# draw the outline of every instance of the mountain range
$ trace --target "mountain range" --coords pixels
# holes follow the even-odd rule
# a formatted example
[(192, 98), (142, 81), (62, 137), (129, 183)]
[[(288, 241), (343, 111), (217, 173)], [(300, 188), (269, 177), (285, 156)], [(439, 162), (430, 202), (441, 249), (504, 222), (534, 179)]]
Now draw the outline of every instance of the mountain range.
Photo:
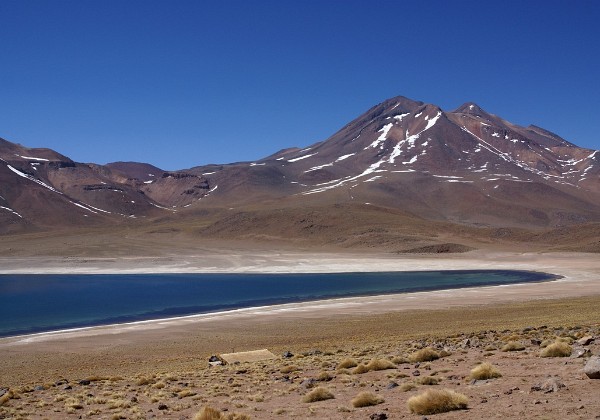
[(287, 148), (257, 161), (207, 165), (169, 172), (145, 163), (120, 162), (103, 165), (76, 162), (51, 149), (29, 148), (0, 139), (0, 236), (83, 229), (121, 230), (125, 228), (150, 231), (154, 228), (189, 234), (201, 239), (242, 239), (353, 247), (375, 247), (400, 252), (452, 252), (502, 243), (556, 249), (600, 252), (600, 151), (582, 148), (542, 128), (518, 126), (487, 112), (474, 103), (467, 103), (452, 111), (403, 97), (394, 97), (374, 106), (327, 139), (305, 148)]

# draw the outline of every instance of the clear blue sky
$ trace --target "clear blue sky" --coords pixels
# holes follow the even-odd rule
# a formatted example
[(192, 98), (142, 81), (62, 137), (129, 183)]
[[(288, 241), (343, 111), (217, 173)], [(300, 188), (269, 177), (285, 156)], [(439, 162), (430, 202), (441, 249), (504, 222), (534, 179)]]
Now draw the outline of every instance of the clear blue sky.
[(460, 1), (392, 1), (308, 0), (294, 1), (72, 0), (0, 0), (0, 137), (32, 147), (50, 147), (78, 161), (102, 163), (123, 160), (150, 162), (164, 169), (181, 169), (204, 164), (258, 159), (288, 146), (305, 146), (325, 138), (370, 107), (392, 96), (402, 95), (450, 110), (472, 100), (488, 111), (520, 125), (537, 124), (581, 146), (600, 150), (600, 1)]

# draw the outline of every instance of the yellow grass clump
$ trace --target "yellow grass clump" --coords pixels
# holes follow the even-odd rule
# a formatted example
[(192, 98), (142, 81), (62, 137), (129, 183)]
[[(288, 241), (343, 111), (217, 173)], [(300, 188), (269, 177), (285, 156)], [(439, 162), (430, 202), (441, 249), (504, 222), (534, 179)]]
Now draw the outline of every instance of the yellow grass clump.
[(337, 368), (340, 369), (345, 369), (352, 368), (358, 366), (358, 362), (355, 359), (351, 358), (345, 358), (338, 364)]
[(250, 420), (250, 416), (244, 414), (236, 413), (232, 413), (225, 415), (218, 410), (213, 408), (209, 406), (204, 406), (193, 418), (193, 420)]
[(0, 397), (0, 406), (2, 406), (3, 405), (13, 397), (13, 395), (12, 391), (8, 390), (5, 394)]
[(569, 357), (572, 351), (572, 347), (568, 343), (561, 341), (557, 341), (549, 345), (540, 351), (540, 357)]
[(420, 385), (436, 385), (439, 383), (439, 379), (432, 376), (424, 376), (418, 378), (417, 381)]
[(366, 391), (367, 392), (362, 392), (358, 394), (355, 398), (351, 400), (352, 405), (356, 408), (376, 405), (384, 402), (385, 400), (381, 397), (370, 392)]
[(492, 379), (501, 377), (502, 375), (498, 369), (491, 364), (486, 362), (481, 364), (477, 366), (471, 370), (470, 375), (471, 379), (480, 380)]
[(405, 392), (407, 392), (413, 390), (418, 387), (414, 383), (410, 382), (406, 382), (401, 385), (400, 386), (400, 391)]
[(517, 351), (521, 351), (525, 349), (525, 346), (520, 343), (521, 342), (513, 341), (509, 341), (507, 344), (502, 347), (501, 351), (504, 352)]
[(310, 392), (305, 395), (302, 399), (303, 402), (308, 403), (326, 400), (335, 398), (334, 396), (330, 391), (323, 387), (317, 387)]
[(365, 373), (369, 371), (366, 364), (360, 364), (351, 371), (352, 374), (361, 374)]
[(440, 358), (440, 354), (432, 348), (428, 347), (417, 351), (413, 353), (408, 357), (411, 362), (426, 362), (436, 360)]
[(392, 369), (396, 368), (395, 364), (390, 361), (386, 359), (372, 359), (366, 366), (369, 371), (378, 371), (383, 370)]
[(448, 389), (436, 390), (438, 389), (428, 389), (427, 391), (411, 398), (406, 402), (411, 413), (422, 415), (429, 415), (467, 408), (468, 402), (468, 398), (464, 395)]

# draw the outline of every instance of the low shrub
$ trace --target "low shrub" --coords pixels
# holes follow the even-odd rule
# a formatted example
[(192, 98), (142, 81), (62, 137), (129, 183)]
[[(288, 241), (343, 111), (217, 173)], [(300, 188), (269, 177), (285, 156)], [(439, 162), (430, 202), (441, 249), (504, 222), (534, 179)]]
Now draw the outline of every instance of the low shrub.
[(218, 410), (213, 408), (209, 406), (204, 406), (193, 418), (193, 420), (250, 420), (250, 416), (245, 414), (237, 413), (230, 413), (225, 415)]
[(572, 352), (572, 347), (568, 343), (561, 341), (557, 341), (551, 344), (550, 344), (540, 351), (540, 357), (569, 357)]
[(440, 358), (440, 354), (432, 348), (428, 347), (417, 351), (413, 353), (408, 357), (411, 362), (426, 362), (436, 360)]
[(468, 402), (468, 398), (464, 395), (448, 389), (436, 390), (438, 389), (429, 389), (421, 394), (412, 397), (406, 402), (411, 413), (422, 415), (429, 415), (467, 408)]
[(492, 379), (501, 377), (502, 375), (498, 369), (491, 364), (486, 362), (481, 364), (477, 366), (471, 370), (470, 375), (471, 379), (480, 380)]
[(369, 372), (370, 371), (377, 371), (396, 368), (395, 364), (390, 361), (386, 359), (372, 359), (366, 366)]
[(416, 389), (417, 387), (414, 383), (410, 382), (407, 382), (400, 385), (400, 391), (405, 392), (407, 392)]
[(366, 391), (367, 392), (362, 392), (357, 395), (351, 402), (354, 408), (371, 406), (379, 404), (384, 402), (383, 398), (370, 392)]
[(303, 402), (308, 403), (326, 400), (335, 398), (334, 396), (330, 391), (323, 387), (317, 387), (310, 392), (305, 395), (302, 399)]
[(417, 383), (421, 385), (436, 385), (438, 384), (440, 380), (439, 379), (432, 376), (422, 376), (424, 377), (420, 377), (417, 379)]
[(525, 346), (521, 343), (516, 341), (510, 341), (500, 349), (502, 352), (519, 351), (525, 350)]
[(358, 366), (358, 362), (355, 359), (351, 358), (345, 358), (338, 364), (337, 368), (339, 369), (343, 369), (352, 368)]

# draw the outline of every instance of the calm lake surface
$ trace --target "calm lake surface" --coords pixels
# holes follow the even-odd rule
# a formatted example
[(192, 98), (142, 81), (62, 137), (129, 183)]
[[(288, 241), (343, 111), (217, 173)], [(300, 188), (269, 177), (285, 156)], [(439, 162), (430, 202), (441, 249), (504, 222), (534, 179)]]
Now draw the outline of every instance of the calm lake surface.
[(550, 274), (528, 271), (485, 270), (477, 271), (386, 272), (372, 273), (297, 274), (191, 274), (77, 275), (0, 275), (0, 337), (55, 330), (171, 317), (266, 305), (316, 300), (328, 298), (373, 295), (459, 288), (477, 286), (547, 281), (556, 278)]

